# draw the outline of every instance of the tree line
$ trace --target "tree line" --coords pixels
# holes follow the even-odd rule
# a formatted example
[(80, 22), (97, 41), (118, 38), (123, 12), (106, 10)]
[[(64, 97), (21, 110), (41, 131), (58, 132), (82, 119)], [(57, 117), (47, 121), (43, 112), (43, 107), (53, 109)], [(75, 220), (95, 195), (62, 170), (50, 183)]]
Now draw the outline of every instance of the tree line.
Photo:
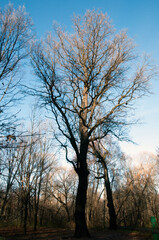
[[(74, 227), (75, 204), (77, 191), (78, 181), (77, 177), (73, 169), (60, 166), (56, 156), (52, 151), (51, 146), (45, 137), (41, 137), (41, 133), (37, 136), (32, 135), (25, 137), (26, 145), (22, 147), (13, 142), (12, 145), (17, 145), (13, 148), (6, 148), (1, 151), (1, 169), (0, 180), (1, 184), (0, 193), (0, 211), (1, 227), (7, 226), (9, 227), (14, 226), (23, 228), (25, 233), (32, 227), (35, 231), (39, 227), (66, 227), (70, 228)], [(107, 166), (107, 173), (105, 176), (105, 169), (99, 164), (95, 154), (91, 157), (88, 168), (90, 172), (87, 194), (86, 215), (86, 223), (89, 228), (103, 228), (110, 227), (113, 221), (115, 221), (116, 226), (136, 228), (137, 227), (144, 228), (151, 227), (150, 222), (150, 217), (155, 216), (158, 222), (159, 203), (158, 186), (158, 156), (145, 154), (141, 156), (143, 160), (147, 158), (149, 161), (135, 167), (130, 167), (128, 163), (129, 159), (122, 153), (117, 143), (113, 142), (109, 139), (109, 146), (106, 146), (114, 153), (105, 159), (105, 163)], [(112, 216), (110, 212), (112, 209), (109, 205), (113, 204), (113, 209), (116, 218), (111, 219)]]
[[(23, 225), (25, 233), (28, 225), (33, 226), (36, 231), (37, 224), (55, 223), (65, 224), (69, 222), (75, 222), (75, 237), (90, 236), (87, 226), (108, 225), (112, 229), (116, 229), (118, 225), (130, 225), (134, 226), (143, 225), (148, 225), (147, 217), (156, 212), (158, 195), (153, 173), (144, 171), (127, 169), (123, 163), (129, 160), (120, 150), (117, 140), (129, 140), (128, 128), (137, 121), (131, 116), (136, 101), (149, 92), (149, 84), (156, 72), (148, 57), (141, 58), (135, 55), (135, 49), (133, 41), (124, 31), (116, 32), (107, 15), (97, 11), (87, 11), (84, 16), (75, 16), (73, 20), (74, 34), (68, 34), (59, 25), (54, 25), (54, 34), (49, 33), (44, 40), (36, 40), (31, 19), (22, 6), (15, 10), (12, 5), (8, 5), (0, 14), (0, 120), (1, 137), (0, 146), (1, 214), (1, 219)], [(51, 148), (48, 138), (47, 130), (35, 128), (35, 124), (32, 120), (31, 129), (25, 132), (20, 130), (17, 119), (17, 114), (11, 111), (13, 106), (25, 95), (29, 95), (38, 98), (40, 107), (47, 109), (54, 125), (52, 132), (53, 142)], [(21, 66), (25, 64), (30, 58), (30, 66), (35, 72), (36, 86), (32, 84), (24, 88), (19, 80)], [(73, 169), (71, 171), (64, 169), (59, 160), (56, 167), (56, 156), (53, 146), (55, 139), (67, 162), (71, 164)], [(148, 208), (147, 197), (153, 202)], [(150, 188), (152, 197), (148, 197)], [(154, 166), (157, 166), (157, 160), (155, 160)]]

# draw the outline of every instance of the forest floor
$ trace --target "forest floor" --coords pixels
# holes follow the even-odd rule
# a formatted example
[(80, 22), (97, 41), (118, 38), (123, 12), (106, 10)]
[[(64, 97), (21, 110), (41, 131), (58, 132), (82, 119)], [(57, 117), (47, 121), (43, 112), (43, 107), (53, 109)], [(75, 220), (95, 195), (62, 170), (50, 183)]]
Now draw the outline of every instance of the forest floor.
[[(60, 229), (44, 228), (36, 231), (36, 232), (32, 231), (28, 231), (26, 235), (24, 235), (22, 229), (16, 229), (18, 228), (10, 229), (2, 228), (4, 229), (0, 229), (0, 240), (74, 240), (78, 239), (73, 237), (73, 231), (64, 229)], [(102, 231), (98, 231), (92, 230), (90, 231), (91, 235), (91, 240), (152, 240), (153, 238), (152, 233), (150, 232), (146, 232), (126, 231), (120, 230), (114, 231), (108, 230)], [(81, 240), (86, 240), (86, 238), (82, 238)]]

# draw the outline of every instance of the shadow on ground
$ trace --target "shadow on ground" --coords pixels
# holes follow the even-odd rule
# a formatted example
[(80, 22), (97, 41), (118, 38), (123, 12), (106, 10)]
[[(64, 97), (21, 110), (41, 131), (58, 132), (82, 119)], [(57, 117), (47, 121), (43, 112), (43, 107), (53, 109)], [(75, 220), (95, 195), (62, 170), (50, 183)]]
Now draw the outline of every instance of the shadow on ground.
[[(0, 240), (74, 240), (78, 239), (73, 237), (73, 231), (64, 229), (54, 229), (48, 228), (50, 229), (41, 229), (36, 232), (32, 231), (28, 231), (26, 235), (24, 235), (22, 229), (0, 229)], [(92, 230), (91, 233), (91, 240), (149, 240), (153, 239), (153, 238), (151, 233), (123, 231), (119, 230), (115, 231), (105, 230), (107, 231), (96, 231)], [(88, 240), (88, 238), (83, 238), (80, 240)]]

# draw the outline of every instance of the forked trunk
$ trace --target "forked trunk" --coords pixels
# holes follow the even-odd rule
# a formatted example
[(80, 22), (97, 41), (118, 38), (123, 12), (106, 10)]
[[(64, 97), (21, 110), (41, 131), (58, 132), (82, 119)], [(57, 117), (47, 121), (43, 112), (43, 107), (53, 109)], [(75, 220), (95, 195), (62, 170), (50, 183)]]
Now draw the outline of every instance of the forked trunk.
[(75, 209), (75, 225), (76, 223), (75, 230), (75, 237), (79, 237), (77, 238), (84, 237), (90, 237), (90, 235), (87, 227), (86, 218), (85, 212), (87, 195), (88, 179), (88, 172), (87, 168), (83, 171), (79, 171), (78, 176), (79, 180), (77, 193)]

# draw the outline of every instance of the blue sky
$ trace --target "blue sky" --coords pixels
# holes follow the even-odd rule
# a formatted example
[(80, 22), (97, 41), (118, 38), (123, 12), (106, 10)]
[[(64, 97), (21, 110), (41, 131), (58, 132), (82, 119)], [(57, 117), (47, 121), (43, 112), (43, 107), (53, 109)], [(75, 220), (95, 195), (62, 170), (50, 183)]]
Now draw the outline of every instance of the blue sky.
[[(9, 0), (0, 0), (0, 7), (2, 8), (10, 2), (14, 4), (14, 7), (24, 4), (27, 12), (29, 12), (33, 20), (38, 37), (42, 37), (46, 32), (51, 30), (53, 21), (56, 21), (65, 26), (68, 31), (71, 30), (71, 19), (74, 13), (83, 15), (87, 9), (100, 9), (103, 13), (107, 12), (114, 25), (117, 30), (124, 29), (128, 29), (128, 35), (134, 38), (137, 45), (137, 50), (140, 54), (144, 52), (152, 55), (153, 60), (159, 65), (159, 0), (84, 0)], [(141, 120), (144, 124), (137, 126), (133, 126), (130, 133), (132, 140), (138, 143), (136, 147), (131, 144), (122, 144), (122, 148), (128, 153), (135, 153), (139, 151), (153, 151), (155, 154), (156, 147), (159, 146), (159, 79), (152, 80), (152, 89), (154, 94), (139, 101), (136, 107), (136, 116), (141, 118)]]

